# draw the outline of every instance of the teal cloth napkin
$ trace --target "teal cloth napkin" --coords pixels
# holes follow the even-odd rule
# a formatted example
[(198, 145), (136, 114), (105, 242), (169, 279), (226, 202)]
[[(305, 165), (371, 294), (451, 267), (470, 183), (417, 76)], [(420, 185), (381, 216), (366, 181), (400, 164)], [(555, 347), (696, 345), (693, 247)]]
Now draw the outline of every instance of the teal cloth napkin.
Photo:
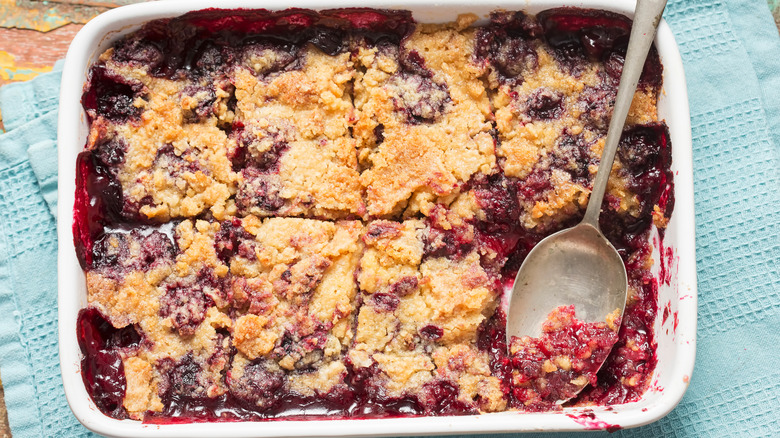
[[(644, 427), (616, 432), (617, 436), (646, 437), (671, 436), (780, 436), (780, 420), (775, 402), (780, 391), (780, 368), (777, 364), (780, 341), (780, 230), (780, 148), (780, 38), (765, 1), (671, 0), (665, 15), (679, 44), (686, 71), (692, 116), (699, 299), (698, 361), (688, 391), (679, 406), (664, 419)], [(90, 436), (68, 409), (62, 389), (57, 348), (56, 279), (56, 105), (60, 76), (58, 68), (27, 83), (6, 85), (0, 89), (0, 105), (7, 133), (0, 135), (0, 275), (0, 368), (13, 438), (48, 436)]]

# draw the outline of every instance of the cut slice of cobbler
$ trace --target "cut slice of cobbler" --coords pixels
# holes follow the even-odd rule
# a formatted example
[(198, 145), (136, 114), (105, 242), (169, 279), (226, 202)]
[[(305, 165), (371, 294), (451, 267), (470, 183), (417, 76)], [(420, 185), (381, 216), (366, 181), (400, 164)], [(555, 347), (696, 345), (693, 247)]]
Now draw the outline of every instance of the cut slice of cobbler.
[[(216, 222), (186, 220), (174, 228), (174, 242), (158, 231), (108, 234), (93, 245), (92, 269), (88, 271), (89, 300), (92, 311), (100, 311), (101, 317), (84, 316), (84, 327), (133, 327), (144, 340), (131, 349), (98, 345), (103, 356), (116, 355), (123, 363), (116, 371), (118, 381), (126, 380), (126, 395), (121, 406), (110, 405), (111, 410), (124, 408), (131, 418), (142, 418), (147, 411), (198, 417), (198, 412), (180, 412), (201, 403), (235, 403), (246, 406), (250, 413), (274, 408), (284, 393), (304, 398), (327, 393), (346, 379), (343, 352), (352, 340), (351, 322), (357, 288), (353, 280), (362, 247), (359, 237), (363, 227), (357, 222), (328, 222), (289, 218), (260, 219), (253, 216)], [(251, 390), (261, 379), (279, 381), (269, 392)], [(92, 355), (90, 365), (101, 359)]]
[(311, 44), (305, 44), (301, 47), (260, 42), (243, 47), (230, 78), (236, 88), (235, 117), (228, 147), (234, 170), (240, 173), (240, 180), (235, 200), (239, 213), (263, 216), (301, 216), (331, 219), (363, 216), (365, 211), (359, 181), (355, 143), (349, 132), (354, 110), (348, 91), (354, 72), (349, 53), (343, 50), (328, 54)]
[[(231, 396), (254, 411), (279, 408), (278, 404), (285, 397), (313, 398), (333, 391), (338, 392), (347, 377), (343, 354), (353, 338), (352, 326), (357, 288), (353, 280), (362, 248), (359, 238), (363, 228), (359, 222), (327, 222), (304, 219), (280, 218), (261, 220), (250, 216), (223, 228), (231, 230), (216, 240), (217, 247), (234, 246), (229, 261), (231, 269), (230, 289), (234, 321), (233, 344), (237, 351), (226, 378)], [(240, 251), (241, 245), (250, 245), (254, 250)]]
[(500, 380), (491, 375), (487, 354), (476, 347), (477, 332), (482, 324), (493, 312), (498, 291), (492, 278), (481, 265), (480, 248), (472, 241), (473, 232), (465, 222), (457, 224), (463, 228), (462, 251), (441, 250), (432, 226), (422, 220), (408, 220), (401, 223), (379, 220), (368, 224), (363, 238), (367, 249), (361, 259), (358, 280), (361, 296), (354, 345), (348, 352), (349, 360), (354, 367), (370, 377), (363, 383), (369, 386), (369, 396), (379, 399), (413, 399), (418, 413), (425, 414), (503, 410), (506, 404)]
[(232, 197), (236, 190), (236, 179), (227, 156), (227, 137), (223, 128), (224, 120), (228, 115), (227, 103), (232, 93), (232, 86), (219, 71), (207, 72), (192, 70), (172, 76), (160, 74), (150, 60), (163, 55), (146, 38), (148, 29), (123, 40), (100, 56), (100, 62), (90, 70), (90, 77), (82, 100), (91, 123), (87, 146), (93, 166), (105, 177), (108, 188), (100, 194), (115, 220), (149, 222), (164, 222), (176, 217), (193, 217), (207, 212), (218, 219), (232, 212)]
[(213, 398), (227, 391), (222, 378), (228, 358), (230, 317), (225, 314), (228, 268), (217, 256), (213, 243), (214, 235), (219, 231), (219, 223), (187, 220), (179, 224), (173, 232), (173, 239), (156, 230), (145, 235), (136, 229), (129, 234), (116, 232), (107, 234), (94, 244), (92, 254), (92, 268), (87, 275), (89, 308), (99, 310), (108, 323), (118, 328), (133, 326), (144, 339), (134, 351), (119, 351), (123, 363), (126, 392), (122, 406), (131, 418), (143, 418), (146, 411), (162, 411), (172, 400), (184, 397)]
[(354, 87), (354, 102), (359, 115), (353, 133), (358, 143), (360, 164), (365, 168), (361, 174), (361, 182), (366, 191), (368, 213), (373, 217), (385, 218), (402, 214), (411, 215), (421, 212), (426, 215), (434, 203), (458, 193), (459, 188), (476, 173), (495, 173), (494, 140), (490, 133), (491, 110), (486, 91), (478, 76), (479, 71), (472, 61), (475, 41), (470, 17), (462, 17), (459, 23), (448, 26), (421, 26), (402, 40), (371, 42), (356, 38), (355, 61), (358, 72)]

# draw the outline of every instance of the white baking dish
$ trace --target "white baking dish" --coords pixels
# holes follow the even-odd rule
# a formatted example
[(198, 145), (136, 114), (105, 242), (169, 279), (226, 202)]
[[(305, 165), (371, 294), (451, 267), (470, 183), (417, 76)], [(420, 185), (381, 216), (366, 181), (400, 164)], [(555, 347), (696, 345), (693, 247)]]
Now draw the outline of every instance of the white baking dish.
[[(686, 86), (681, 59), (670, 28), (662, 21), (655, 41), (664, 67), (664, 88), (658, 105), (660, 117), (669, 125), (673, 147), (673, 165), (676, 205), (663, 242), (665, 272), (671, 273), (671, 282), (659, 281), (658, 314), (655, 324), (658, 362), (650, 387), (639, 401), (611, 407), (567, 408), (561, 412), (545, 413), (505, 412), (471, 416), (346, 420), (279, 421), (153, 425), (131, 420), (117, 420), (103, 415), (94, 405), (85, 388), (80, 373), (80, 353), (76, 336), (77, 313), (87, 302), (84, 275), (77, 260), (73, 242), (72, 225), (75, 185), (76, 156), (85, 146), (88, 128), (80, 100), (90, 64), (119, 37), (136, 29), (145, 21), (181, 15), (189, 11), (215, 6), (213, 2), (202, 0), (187, 0), (138, 4), (109, 11), (88, 23), (76, 36), (68, 52), (62, 78), (59, 119), (59, 220), (58, 224), (59, 326), (60, 355), (64, 388), (69, 403), (78, 420), (91, 430), (107, 436), (192, 437), (225, 436), (238, 437), (261, 436), (326, 436), (436, 434), (539, 431), (566, 431), (636, 427), (654, 421), (668, 414), (681, 399), (688, 385), (695, 359), (697, 302), (694, 231), (691, 131)], [(309, 0), (296, 2), (295, 7), (322, 9), (356, 6), (365, 7), (410, 9), (418, 22), (442, 22), (454, 20), (459, 13), (472, 12), (484, 17), (494, 9), (524, 10), (532, 14), (561, 5), (610, 10), (632, 16), (634, 4), (626, 1), (580, 0), (501, 1), (476, 5), (472, 0), (439, 0), (433, 4), (418, 0), (383, 1), (373, 0)], [(249, 8), (284, 9), (294, 5), (280, 0), (268, 0), (260, 4), (246, 0), (231, 0), (218, 3), (220, 8)], [(660, 277), (659, 241), (654, 237), (655, 272)]]

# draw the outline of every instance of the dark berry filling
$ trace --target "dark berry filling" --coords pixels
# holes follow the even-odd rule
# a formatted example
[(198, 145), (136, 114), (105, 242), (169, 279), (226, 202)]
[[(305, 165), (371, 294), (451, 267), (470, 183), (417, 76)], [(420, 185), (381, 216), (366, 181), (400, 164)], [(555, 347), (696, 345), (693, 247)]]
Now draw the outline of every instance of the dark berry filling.
[(77, 324), (77, 338), (83, 357), (81, 366), (83, 379), (88, 392), (99, 409), (105, 414), (119, 419), (127, 418), (127, 413), (123, 406), (126, 384), (121, 352), (130, 350), (139, 346), (142, 341), (142, 337), (134, 326), (128, 326), (120, 329), (116, 328), (95, 309), (84, 309), (79, 312)]
[(425, 257), (443, 257), (453, 259), (460, 259), (474, 247), (474, 235), (470, 232), (470, 228), (465, 226), (458, 227), (448, 230), (444, 230), (434, 223), (429, 221), (430, 227), (424, 237), (424, 251)]
[(108, 168), (111, 172), (116, 167), (120, 165), (124, 162), (124, 156), (127, 150), (127, 144), (122, 138), (104, 138), (98, 142), (94, 150), (94, 160), (102, 166)]
[[(569, 67), (573, 72), (578, 72), (583, 66), (582, 60), (588, 60), (605, 62), (611, 75), (618, 79), (621, 71), (631, 27), (631, 21), (626, 17), (618, 14), (601, 11), (585, 11), (575, 8), (559, 8), (541, 12), (537, 17), (546, 41), (554, 50), (555, 55), (562, 64)], [(662, 69), (656, 50), (652, 49), (647, 59), (643, 73), (640, 79), (640, 85), (659, 87), (662, 80)]]
[(386, 11), (355, 8), (317, 12), (300, 9), (291, 9), (273, 12), (263, 11), (209, 9), (189, 13), (177, 18), (151, 22), (130, 37), (118, 42), (113, 57), (115, 61), (128, 63), (137, 66), (147, 66), (151, 75), (174, 79), (185, 77), (196, 80), (225, 74), (225, 68), (247, 53), (267, 48), (278, 52), (277, 61), (259, 73), (266, 74), (289, 67), (297, 59), (296, 54), (305, 44), (310, 43), (325, 53), (334, 55), (347, 49), (348, 32), (355, 33), (371, 41), (391, 40), (398, 41), (411, 30), (411, 15), (405, 11)]
[(590, 156), (587, 151), (590, 146), (581, 135), (574, 136), (565, 131), (563, 135), (559, 140), (557, 147), (552, 155), (550, 166), (559, 169), (566, 171), (571, 176), (571, 180), (576, 183), (585, 186), (589, 186), (589, 166), (593, 164), (597, 164)]
[(650, 125), (638, 126), (624, 133), (618, 149), (618, 155), (628, 176), (628, 187), (638, 195), (641, 203), (643, 215), (648, 215), (656, 202), (661, 202), (660, 207), (672, 207), (669, 203), (673, 203), (672, 192), (670, 191), (672, 176), (668, 169), (671, 164), (671, 151), (668, 127), (662, 123), (655, 123)]
[(283, 393), (285, 382), (285, 374), (281, 371), (269, 371), (262, 361), (257, 361), (250, 364), (244, 368), (243, 373), (239, 378), (233, 378), (229, 372), (226, 380), (231, 395), (242, 402), (247, 404), (249, 409), (254, 410), (258, 409), (263, 410), (268, 408), (276, 404)]
[(555, 55), (566, 65), (576, 68), (580, 61), (586, 59), (600, 61), (612, 51), (627, 37), (630, 31), (631, 23), (626, 17), (617, 14), (584, 12), (573, 8), (562, 8), (542, 12), (537, 16), (547, 42), (554, 50)]
[(265, 212), (276, 212), (285, 205), (285, 201), (280, 195), (281, 188), (280, 183), (274, 176), (253, 167), (249, 167), (242, 170), (243, 179), (235, 198), (237, 206), (241, 212), (249, 212), (254, 208), (258, 208)]
[(376, 364), (366, 368), (353, 369), (349, 363), (350, 367), (348, 381), (354, 390), (354, 399), (348, 411), (351, 417), (389, 417), (415, 415), (446, 415), (475, 413), (474, 409), (457, 400), (458, 389), (451, 383), (445, 380), (438, 380), (427, 383), (419, 398), (414, 396), (399, 398), (388, 397), (381, 377), (381, 373)]
[(160, 66), (165, 60), (165, 55), (163, 49), (161, 38), (144, 38), (142, 39), (130, 38), (119, 40), (115, 45), (113, 55), (113, 59), (121, 63), (126, 63), (136, 67), (147, 67), (152, 71), (157, 71)]
[(417, 290), (418, 286), (418, 281), (417, 277), (413, 276), (408, 276), (402, 278), (390, 286), (390, 291), (394, 294), (400, 297), (406, 296), (412, 293)]
[(538, 61), (535, 47), (530, 40), (539, 35), (541, 30), (537, 22), (522, 12), (500, 13), (495, 12), (491, 14), (491, 23), (487, 26), (480, 28), (477, 34), (476, 55), (479, 59), (487, 60), (497, 72), (501, 81), (510, 85), (516, 85), (522, 83), (524, 74), (530, 74), (536, 69)]
[(102, 199), (93, 197), (93, 193), (100, 193), (93, 188), (97, 186), (101, 188), (107, 186), (108, 182), (106, 177), (98, 173), (91, 159), (92, 152), (83, 152), (78, 155), (76, 165), (76, 189), (74, 197), (74, 208), (72, 229), (74, 237), (74, 245), (76, 249), (76, 254), (82, 269), (86, 270), (92, 263), (92, 249), (95, 239), (103, 232), (105, 209)]
[(187, 160), (184, 153), (177, 152), (172, 143), (166, 143), (157, 150), (153, 165), (154, 167), (166, 169), (171, 175), (176, 176), (180, 175), (186, 172), (193, 173), (200, 171), (205, 173), (205, 169), (196, 161)]
[(623, 257), (625, 262), (630, 253), (645, 250), (646, 235), (652, 223), (652, 214), (655, 204), (663, 209), (667, 219), (671, 213), (674, 205), (673, 186), (673, 177), (670, 170), (671, 162), (671, 147), (668, 129), (662, 122), (643, 126), (638, 126), (626, 132), (621, 139), (618, 149), (618, 157), (624, 165), (624, 169), (630, 189), (637, 194), (641, 214), (637, 216), (616, 214), (615, 209), (603, 208), (600, 224), (603, 231)]
[(488, 232), (493, 231), (508, 231), (516, 227), (516, 223), (520, 214), (520, 209), (517, 196), (517, 185), (501, 173), (488, 176), (478, 175), (472, 182), (472, 191), (475, 195), (478, 203), (485, 215), (485, 219), (482, 225), (488, 228)]
[(372, 295), (373, 305), (377, 308), (383, 311), (391, 312), (395, 311), (399, 304), (400, 300), (398, 296), (390, 294), (384, 293), (376, 293)]
[(77, 160), (76, 185), (73, 226), (74, 240), (80, 264), (85, 268), (91, 264), (93, 242), (102, 235), (104, 229), (122, 225), (141, 224), (148, 222), (139, 211), (142, 204), (152, 202), (148, 197), (142, 199), (140, 203), (127, 201), (124, 196), (122, 186), (117, 176), (119, 167), (123, 162), (127, 146), (123, 140), (115, 138), (103, 138), (98, 141), (94, 149), (80, 153)]
[(89, 85), (82, 96), (82, 103), (91, 122), (100, 116), (119, 123), (135, 120), (140, 116), (141, 110), (134, 105), (136, 98), (143, 97), (143, 85), (139, 83), (128, 83), (127, 80), (109, 73), (104, 65), (96, 65), (90, 71)]
[[(395, 110), (405, 116), (407, 123), (414, 124), (431, 123), (437, 120), (444, 114), (447, 104), (452, 101), (446, 84), (435, 80), (433, 72), (426, 66), (424, 58), (415, 50), (407, 50), (399, 41), (382, 41), (376, 48), (387, 57), (397, 61), (399, 68), (387, 81), (386, 85), (392, 98)], [(384, 127), (380, 124), (375, 130), (376, 144), (380, 144), (383, 140)]]
[(426, 325), (420, 329), (420, 335), (425, 338), (431, 341), (435, 341), (439, 339), (443, 336), (444, 332), (442, 328), (434, 325)]
[(216, 92), (212, 86), (199, 86), (191, 85), (182, 90), (182, 94), (194, 99), (196, 99), (197, 103), (195, 107), (190, 109), (185, 109), (184, 114), (184, 120), (189, 123), (196, 123), (210, 117), (214, 112), (214, 105), (217, 101)]
[(202, 373), (202, 368), (200, 364), (195, 361), (191, 352), (185, 355), (178, 361), (174, 361), (169, 358), (158, 361), (158, 366), (164, 376), (159, 389), (165, 404), (169, 406), (168, 399), (184, 397), (195, 397), (202, 395), (204, 384), (200, 381)]
[(562, 96), (547, 89), (539, 89), (530, 97), (526, 103), (527, 108), (526, 113), (534, 119), (540, 119), (544, 120), (549, 119), (555, 119), (559, 117), (563, 111), (562, 104)]
[(220, 229), (215, 236), (215, 249), (218, 257), (223, 263), (228, 264), (231, 258), (236, 255), (241, 255), (247, 258), (254, 258), (254, 252), (247, 249), (242, 250), (246, 244), (245, 242), (252, 240), (251, 235), (242, 227), (239, 219), (235, 218), (233, 220), (223, 221), (220, 225)]
[(281, 157), (290, 149), (285, 136), (282, 132), (269, 133), (259, 136), (249, 132), (242, 126), (233, 129), (231, 135), (237, 138), (237, 149), (230, 155), (233, 171), (241, 171), (243, 178), (236, 196), (236, 204), (241, 212), (248, 212), (257, 207), (263, 211), (274, 212), (282, 208), (285, 204), (285, 200), (279, 196), (280, 184), (277, 176), (281, 163)]
[(179, 281), (172, 284), (167, 284), (165, 288), (166, 292), (160, 299), (160, 316), (165, 317), (170, 317), (174, 328), (182, 336), (192, 336), (205, 317), (207, 308), (214, 305), (213, 297), (225, 298), (221, 282), (209, 268), (203, 268), (192, 281)]
[[(260, 152), (257, 147), (253, 147), (252, 143), (259, 141), (252, 136), (245, 134), (240, 137), (239, 144), (239, 148), (247, 150), (238, 154), (244, 157), (244, 165), (255, 169), (260, 172), (267, 173), (276, 173), (279, 171), (280, 159), (289, 148), (288, 143), (279, 135), (272, 135), (267, 139), (272, 145), (264, 151)], [(234, 161), (234, 169), (240, 168), (241, 163)]]
[(110, 232), (103, 235), (94, 242), (91, 253), (91, 269), (98, 271), (103, 275), (116, 280), (123, 278), (126, 274), (132, 271), (142, 271), (147, 272), (163, 264), (172, 263), (176, 253), (175, 249), (168, 236), (156, 230), (145, 234), (139, 229), (135, 229), (129, 233), (119, 232)]
[(272, 370), (263, 361), (257, 360), (248, 364), (237, 378), (230, 370), (226, 378), (228, 393), (211, 399), (195, 393), (200, 366), (192, 362), (191, 356), (185, 356), (180, 362), (168, 361), (166, 382), (162, 399), (165, 407), (161, 413), (148, 413), (146, 421), (153, 423), (168, 423), (182, 421), (225, 421), (273, 419), (350, 418), (380, 418), (425, 415), (459, 415), (477, 413), (474, 409), (457, 399), (458, 389), (453, 383), (445, 380), (436, 380), (425, 385), (419, 398), (414, 396), (397, 398), (387, 396), (381, 376), (376, 365), (366, 368), (355, 368), (347, 360), (347, 370), (342, 381), (328, 391), (313, 397), (302, 396), (288, 389), (283, 373)]
[(474, 412), (474, 408), (463, 402), (458, 399), (459, 390), (457, 386), (450, 382), (445, 380), (440, 380), (425, 384), (423, 390), (420, 403), (427, 407), (426, 410), (437, 415), (461, 415)]
[(403, 72), (392, 77), (389, 81), (390, 86), (397, 91), (398, 97), (394, 99), (396, 110), (405, 114), (408, 122), (414, 124), (434, 122), (443, 115), (446, 105), (451, 100), (446, 85), (435, 82), (431, 77), (415, 73)]

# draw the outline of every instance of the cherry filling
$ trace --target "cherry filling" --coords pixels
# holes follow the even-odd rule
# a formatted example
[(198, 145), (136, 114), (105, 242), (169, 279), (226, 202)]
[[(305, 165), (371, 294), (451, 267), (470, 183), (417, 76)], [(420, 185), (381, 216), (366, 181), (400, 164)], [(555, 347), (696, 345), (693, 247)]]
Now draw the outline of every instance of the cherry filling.
[(513, 337), (510, 347), (510, 362), (513, 370), (511, 384), (513, 399), (522, 407), (531, 411), (544, 411), (554, 409), (557, 405), (574, 397), (585, 385), (597, 383), (596, 373), (610, 352), (618, 337), (616, 331), (619, 321), (612, 320), (607, 323), (584, 323), (576, 318), (574, 306), (565, 306), (554, 310), (542, 326), (542, 335), (538, 338), (525, 337), (521, 338)]
[(390, 78), (388, 82), (389, 86), (396, 91), (398, 98), (394, 98), (394, 104), (396, 111), (406, 114), (407, 122), (411, 124), (430, 123), (439, 118), (444, 112), (444, 108), (451, 100), (446, 84), (436, 82), (433, 78), (433, 72), (425, 66), (425, 62), (421, 55), (414, 49), (407, 52), (402, 52), (397, 55), (401, 71)]
[[(631, 21), (626, 17), (618, 14), (601, 11), (585, 11), (575, 8), (558, 8), (541, 12), (537, 17), (546, 41), (554, 50), (555, 55), (561, 63), (576, 72), (584, 66), (582, 61), (589, 60), (605, 62), (608, 71), (615, 79), (619, 79), (631, 28)], [(660, 87), (662, 81), (662, 68), (656, 51), (653, 47), (648, 55), (640, 81), (640, 86)]]
[(163, 318), (171, 317), (173, 327), (182, 336), (192, 336), (205, 318), (207, 308), (213, 306), (213, 300), (211, 296), (224, 296), (220, 282), (210, 269), (205, 268), (198, 273), (194, 281), (182, 281), (167, 285), (165, 294), (160, 300), (160, 314)]
[(179, 361), (169, 361), (164, 364), (166, 378), (161, 399), (165, 407), (161, 413), (149, 412), (144, 421), (151, 423), (168, 423), (198, 421), (226, 421), (276, 419), (307, 419), (327, 417), (331, 419), (348, 418), (381, 418), (424, 415), (458, 415), (476, 413), (473, 408), (457, 400), (458, 388), (453, 384), (442, 379), (425, 384), (420, 397), (413, 396), (396, 398), (387, 396), (376, 364), (367, 368), (356, 368), (347, 360), (347, 369), (342, 382), (334, 386), (330, 391), (313, 396), (303, 396), (287, 388), (283, 373), (269, 370), (260, 360), (250, 363), (240, 378), (234, 378), (229, 371), (226, 378), (228, 392), (218, 397), (208, 397), (198, 393), (201, 366), (194, 362), (191, 355), (186, 355)]
[(93, 188), (100, 177), (90, 159), (91, 152), (82, 152), (77, 156), (76, 171), (76, 190), (74, 200), (73, 227), (74, 243), (76, 254), (82, 269), (86, 270), (92, 263), (92, 247), (95, 239), (103, 230), (103, 217), (105, 213), (105, 208), (100, 199), (94, 199), (92, 194), (96, 193)]
[[(499, 309), (479, 327), (477, 347), (488, 355), (491, 373), (499, 378), (510, 406), (527, 410), (549, 410), (572, 393), (572, 381), (583, 375), (589, 385), (572, 403), (616, 404), (640, 397), (656, 362), (653, 323), (656, 315), (657, 284), (645, 267), (654, 206), (658, 205), (667, 219), (674, 205), (669, 134), (663, 122), (634, 127), (623, 134), (618, 154), (627, 188), (637, 195), (639, 215), (618, 213), (606, 198), (600, 225), (625, 262), (634, 296), (625, 311), (619, 332), (579, 322), (570, 309), (560, 309), (562, 324), (507, 354), (505, 316)], [(183, 93), (198, 100), (185, 116), (188, 123), (198, 123), (213, 115), (217, 91), (206, 80), (221, 77), (246, 55), (272, 49), (276, 60), (254, 73), (259, 77), (300, 67), (299, 50), (309, 42), (328, 54), (344, 53), (356, 39), (382, 50), (395, 50), (400, 68), (387, 83), (400, 89), (395, 107), (410, 124), (435, 123), (452, 99), (446, 86), (436, 82), (420, 53), (398, 49), (414, 27), (408, 12), (347, 9), (316, 12), (294, 9), (278, 12), (204, 10), (147, 24), (140, 32), (117, 43), (112, 61), (148, 69), (150, 76), (191, 81)], [(346, 370), (332, 389), (304, 397), (290, 388), (284, 372), (259, 359), (251, 362), (240, 376), (232, 372), (231, 334), (222, 328), (218, 335), (226, 346), (205, 361), (190, 353), (154, 364), (162, 379), (158, 394), (165, 408), (160, 413), (147, 413), (144, 421), (156, 423), (277, 418), (354, 418), (477, 413), (475, 406), (459, 401), (456, 383), (439, 377), (424, 385), (415, 396), (389, 397), (378, 364), (357, 367), (345, 359)], [(461, 189), (472, 194), (483, 216), (445, 230), (433, 216), (447, 214), (444, 206), (435, 207), (422, 235), (424, 259), (445, 258), (457, 261), (476, 250), (497, 291), (510, 285), (525, 256), (544, 236), (577, 222), (576, 215), (541, 230), (527, 230), (519, 224), (524, 204), (537, 201), (552, 188), (551, 171), (566, 171), (573, 182), (588, 187), (589, 145), (582, 136), (565, 132), (542, 168), (536, 168), (525, 178), (478, 174)], [(540, 14), (536, 20), (520, 12), (493, 14), (489, 25), (477, 31), (476, 56), (490, 63), (502, 84), (517, 85), (538, 66), (533, 38), (543, 38), (554, 50), (554, 56), (573, 73), (581, 70), (586, 62), (599, 61), (605, 65), (602, 81), (584, 92), (583, 122), (602, 129), (622, 66), (630, 22), (622, 16), (576, 9), (557, 9)], [(141, 206), (125, 200), (116, 169), (123, 164), (128, 146), (120, 139), (106, 138), (78, 156), (73, 229), (78, 258), (84, 268), (118, 280), (131, 270), (147, 271), (163, 263), (173, 263), (177, 249), (165, 235), (156, 232), (116, 234), (107, 230), (145, 223), (138, 213)], [(84, 382), (97, 407), (114, 418), (128, 418), (123, 403), (126, 386), (122, 356), (141, 345), (143, 337), (133, 325), (117, 329), (94, 308), (79, 312), (78, 333)], [(252, 133), (239, 121), (225, 128), (239, 146), (230, 156), (233, 172), (241, 172), (243, 184), (234, 198), (240, 215), (254, 208), (273, 213), (285, 206), (277, 179), (280, 161), (289, 148), (287, 138)], [(185, 281), (163, 281), (159, 312), (183, 338), (193, 336), (211, 306), (232, 302), (231, 290), (251, 290), (240, 278), (219, 279), (209, 267)], [(115, 123), (137, 123), (141, 111), (133, 104), (145, 95), (143, 87), (108, 73), (104, 65), (94, 67), (82, 101), (92, 123), (100, 116)], [(318, 326), (303, 335), (290, 326), (269, 356), (295, 358), (295, 373), (307, 372), (322, 360), (328, 327)], [(222, 222), (215, 238), (215, 255), (227, 266), (233, 258), (256, 259), (256, 241), (236, 219)], [(542, 88), (518, 105), (530, 121), (560, 119), (566, 97)], [(421, 288), (417, 277), (407, 275), (363, 303), (383, 312), (396, 312), (402, 299)], [(300, 292), (300, 305), (306, 305), (326, 266), (312, 266), (300, 284), (291, 284), (291, 270), (283, 274), (279, 285)], [(154, 163), (165, 168), (196, 171), (197, 164), (174, 154), (172, 144), (161, 147)], [(646, 64), (641, 84), (655, 88), (661, 85), (661, 65), (654, 51)], [(262, 315), (266, 302), (257, 290), (234, 302), (238, 308)], [(205, 369), (219, 368), (224, 391), (212, 398), (202, 390), (214, 382), (204, 382)], [(391, 237), (400, 230), (384, 220), (368, 226), (364, 239)], [(430, 323), (419, 328), (417, 336), (425, 342), (436, 343), (445, 335), (444, 328)], [(377, 144), (384, 140), (384, 126), (374, 129)], [(594, 367), (606, 356), (605, 364), (596, 376)], [(260, 141), (270, 141), (270, 147), (257, 147)], [(129, 257), (131, 246), (141, 253)]]
[(266, 68), (265, 74), (288, 67), (295, 60), (298, 50), (307, 43), (311, 43), (325, 53), (334, 55), (348, 49), (347, 33), (358, 34), (372, 42), (385, 40), (398, 41), (412, 29), (411, 15), (406, 11), (388, 11), (357, 8), (316, 12), (294, 8), (275, 12), (263, 11), (206, 9), (189, 13), (177, 18), (155, 21), (146, 25), (132, 37), (124, 39), (117, 43), (113, 58), (117, 61), (148, 68), (151, 75), (173, 79), (185, 77), (197, 79), (224, 73), (224, 69), (235, 62), (246, 50), (254, 50), (264, 47), (280, 51), (284, 56), (277, 57), (278, 62)]
[(123, 162), (127, 146), (119, 139), (102, 139), (93, 150), (81, 152), (77, 157), (76, 184), (73, 225), (74, 243), (78, 259), (83, 269), (88, 269), (92, 263), (93, 243), (103, 235), (105, 229), (124, 224), (126, 225), (141, 224), (147, 222), (138, 212), (140, 205), (125, 200), (121, 184), (117, 177), (117, 166)]
[(91, 270), (96, 271), (104, 276), (118, 281), (131, 271), (139, 271), (146, 272), (173, 261), (176, 252), (168, 237), (164, 234), (156, 230), (148, 230), (147, 235), (139, 229), (135, 229), (129, 233), (115, 232), (105, 233), (93, 243), (91, 254)]
[(130, 83), (126, 80), (108, 72), (105, 66), (99, 64), (90, 69), (90, 85), (85, 91), (82, 97), (82, 102), (91, 123), (98, 115), (117, 122), (124, 122), (137, 119), (140, 115), (140, 109), (134, 105), (135, 99), (142, 96), (143, 85), (139, 83)]
[(491, 23), (480, 29), (477, 34), (476, 54), (478, 58), (488, 60), (498, 73), (502, 82), (511, 85), (518, 85), (522, 83), (524, 73), (533, 71), (538, 63), (537, 54), (530, 40), (540, 35), (541, 29), (536, 21), (522, 12), (509, 13), (491, 13)]

